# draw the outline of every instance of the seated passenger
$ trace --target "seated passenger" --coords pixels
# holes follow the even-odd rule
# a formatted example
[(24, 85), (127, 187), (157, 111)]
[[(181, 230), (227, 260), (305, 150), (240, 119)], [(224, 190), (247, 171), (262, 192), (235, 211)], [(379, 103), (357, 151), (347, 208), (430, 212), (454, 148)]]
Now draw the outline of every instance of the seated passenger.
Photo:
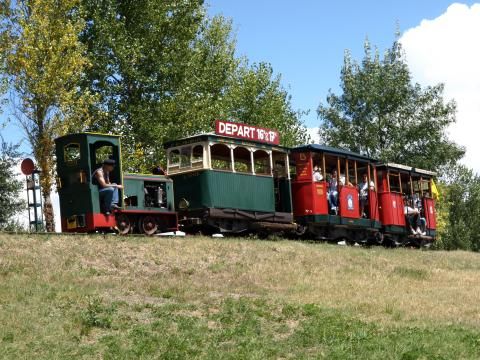
[(422, 201), (418, 194), (414, 194), (413, 199), (413, 203), (415, 208), (417, 208), (419, 212), (417, 233), (421, 235), (426, 235), (426, 220), (425, 215), (423, 210)]
[(313, 181), (318, 182), (323, 180), (323, 176), (321, 172), (321, 168), (320, 168), (316, 165), (315, 164), (313, 171)]
[(358, 184), (359, 196), (360, 207), (361, 215), (362, 217), (367, 218), (368, 209), (367, 204), (368, 206), (368, 190), (374, 190), (374, 182), (372, 181), (371, 180), (369, 184), (368, 181), (368, 177), (366, 173), (364, 173), (362, 177), (362, 181)]
[(420, 215), (420, 210), (416, 207), (412, 207), (408, 206), (408, 201), (406, 197), (404, 199), (405, 204), (404, 209), (404, 213), (406, 217), (406, 222), (412, 235), (425, 235), (426, 233), (420, 228), (420, 224), (425, 223), (426, 223), (425, 219), (424, 218), (422, 222), (422, 219)]
[(101, 167), (95, 170), (92, 175), (92, 183), (99, 186), (99, 190), (101, 211), (107, 215), (108, 215), (114, 210), (121, 209), (118, 205), (119, 198), (118, 189), (122, 189), (124, 187), (122, 185), (118, 185), (110, 182), (110, 174), (113, 170), (115, 165), (115, 160), (111, 159), (105, 159)]
[(336, 214), (338, 209), (338, 186), (337, 175), (337, 171), (334, 169), (332, 172), (331, 178), (328, 182), (328, 194), (327, 192), (330, 209), (330, 211)]

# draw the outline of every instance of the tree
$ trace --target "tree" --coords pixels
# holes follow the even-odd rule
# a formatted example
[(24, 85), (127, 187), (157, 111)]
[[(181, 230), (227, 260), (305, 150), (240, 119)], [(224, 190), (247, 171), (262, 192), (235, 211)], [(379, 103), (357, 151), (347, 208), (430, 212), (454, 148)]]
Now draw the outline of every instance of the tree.
[(12, 218), (17, 214), (24, 209), (24, 204), (19, 197), (20, 190), (22, 189), (22, 183), (17, 178), (14, 170), (19, 161), (18, 145), (7, 144), (0, 135), (0, 193), (2, 194), (0, 197), (0, 230), (8, 229), (13, 223)]
[[(92, 66), (84, 79), (83, 88), (99, 95), (100, 100), (93, 110), (97, 120), (91, 130), (121, 133), (124, 149), (124, 167), (130, 171), (140, 171), (149, 170), (152, 164), (164, 158), (163, 142), (201, 132), (211, 132), (215, 118), (232, 118), (258, 125), (271, 125), (290, 132), (284, 138), (290, 141), (302, 132), (295, 112), (291, 111), (288, 94), (281, 88), (279, 78), (273, 77), (271, 68), (266, 65), (249, 68), (239, 59), (235, 57), (235, 42), (230, 21), (220, 16), (208, 18), (202, 1), (194, 0), (157, 1), (149, 0), (129, 1), (107, 0), (84, 0), (84, 15), (87, 26), (81, 37), (87, 47)], [(252, 111), (259, 112), (253, 117)]]
[[(214, 71), (209, 71), (210, 78), (205, 78), (205, 69), (221, 56), (216, 54), (217, 45), (201, 47), (212, 37), (205, 30), (208, 26), (202, 1), (195, 0), (167, 1), (140, 0), (136, 1), (98, 0), (85, 0), (83, 4), (86, 26), (81, 38), (86, 45), (92, 63), (82, 87), (99, 95), (99, 101), (94, 109), (97, 120), (91, 130), (122, 133), (123, 146), (127, 149), (124, 167), (131, 171), (145, 170), (157, 158), (162, 157), (162, 141), (174, 135), (180, 127), (187, 134), (194, 119), (179, 118), (179, 114), (193, 113), (196, 97), (192, 93), (196, 90), (200, 96), (203, 88), (213, 96), (217, 89), (212, 89), (218, 77), (226, 72), (221, 58)], [(219, 41), (223, 41), (222, 34), (218, 34)], [(215, 27), (223, 32), (220, 24)]]
[[(23, 209), (23, 203), (19, 198), (19, 193), (22, 187), (22, 183), (17, 179), (14, 170), (19, 158), (18, 145), (14, 145), (6, 143), (3, 137), (0, 133), (0, 222), (0, 230), (8, 229), (11, 226), (13, 217)], [(7, 89), (7, 78), (5, 75), (5, 54), (3, 46), (0, 45), (0, 115), (2, 112), (2, 108), (5, 103), (4, 95)], [(7, 10), (0, 6), (0, 16)], [(0, 38), (1, 43), (4, 44), (3, 39)]]
[(281, 141), (284, 146), (292, 146), (300, 144), (305, 144), (309, 139), (304, 126), (299, 119), (304, 113), (300, 111), (293, 111), (291, 103), (291, 97), (281, 84), (281, 75), (275, 75), (271, 66), (266, 63), (260, 63), (249, 66), (245, 63), (237, 69), (232, 83), (229, 87), (225, 97), (225, 105), (224, 116), (230, 118), (254, 125), (260, 125), (269, 128), (277, 129), (282, 134)]
[(417, 83), (413, 84), (401, 45), (397, 38), (381, 59), (377, 49), (372, 56), (370, 42), (365, 42), (365, 53), (361, 64), (351, 59), (350, 52), (346, 52), (341, 73), (341, 95), (337, 95), (330, 91), (326, 105), (320, 104), (318, 114), (321, 121), (320, 134), (322, 141), (330, 145), (344, 148), (386, 161), (410, 164), (427, 169), (438, 170), (441, 166), (454, 163), (463, 156), (465, 150), (447, 138), (445, 129), (455, 122), (456, 107), (453, 101), (446, 103), (443, 98), (443, 84), (423, 88)]
[(471, 170), (462, 165), (453, 166), (442, 178), (443, 183), (442, 202), (440, 202), (440, 210), (446, 214), (444, 231), (441, 233), (440, 240), (438, 247), (449, 250), (458, 249), (480, 251), (480, 177)]
[(87, 92), (79, 92), (78, 83), (81, 76), (88, 63), (84, 55), (84, 47), (78, 40), (78, 35), (85, 25), (79, 14), (79, 0), (24, 0), (12, 2), (3, 2), (0, 34), (1, 33), (6, 70), (14, 101), (15, 117), (23, 128), (30, 144), (35, 158), (42, 172), (41, 179), (42, 192), (44, 199), (44, 212), (47, 232), (55, 230), (51, 193), (53, 181), (54, 147), (54, 137), (69, 131), (82, 129), (89, 120), (88, 109), (93, 97)]

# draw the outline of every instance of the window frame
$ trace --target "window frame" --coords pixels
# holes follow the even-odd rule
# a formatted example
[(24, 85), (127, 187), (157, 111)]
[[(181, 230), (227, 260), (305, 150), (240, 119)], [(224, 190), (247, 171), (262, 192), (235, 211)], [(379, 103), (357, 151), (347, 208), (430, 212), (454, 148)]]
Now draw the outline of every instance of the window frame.
[[(73, 142), (65, 145), (64, 144), (63, 151), (63, 157), (64, 163), (68, 166), (74, 166), (78, 164), (78, 163), (82, 158), (82, 153), (80, 143)], [(67, 148), (71, 146), (71, 145), (75, 145), (78, 149), (78, 158), (77, 158), (73, 160), (67, 160)]]

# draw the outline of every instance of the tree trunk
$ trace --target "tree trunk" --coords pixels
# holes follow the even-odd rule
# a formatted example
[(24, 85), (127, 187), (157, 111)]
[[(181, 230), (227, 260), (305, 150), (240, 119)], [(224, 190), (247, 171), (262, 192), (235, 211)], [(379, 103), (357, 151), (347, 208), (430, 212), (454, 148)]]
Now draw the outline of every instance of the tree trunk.
[(54, 158), (53, 160), (54, 147), (53, 134), (51, 134), (42, 129), (43, 131), (39, 134), (35, 154), (37, 161), (41, 171), (40, 176), (40, 183), (44, 202), (43, 207), (43, 211), (45, 222), (45, 228), (47, 232), (55, 232), (55, 227), (54, 212), (51, 198), (51, 194), (53, 182), (53, 168)]
[(45, 190), (44, 189), (43, 195), (43, 199), (44, 201), (43, 206), (43, 210), (45, 221), (45, 227), (47, 232), (55, 232), (55, 223), (53, 207), (51, 199), (51, 191), (45, 192)]

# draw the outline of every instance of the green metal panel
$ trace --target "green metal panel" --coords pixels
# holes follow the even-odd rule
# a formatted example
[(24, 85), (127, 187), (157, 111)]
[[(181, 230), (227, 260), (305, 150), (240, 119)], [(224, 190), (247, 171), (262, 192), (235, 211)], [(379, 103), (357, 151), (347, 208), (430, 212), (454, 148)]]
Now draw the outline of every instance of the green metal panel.
[(291, 187), (291, 183), (290, 179), (282, 178), (278, 180), (279, 182), (280, 202), (279, 207), (276, 211), (291, 213), (292, 211), (292, 200)]
[[(165, 176), (158, 175), (138, 174), (126, 174), (124, 177), (124, 192), (126, 197), (130, 197), (137, 196), (137, 206), (127, 206), (126, 208), (130, 210), (142, 210), (165, 211), (174, 211), (175, 208), (174, 203), (173, 181)], [(166, 193), (166, 203), (164, 208), (154, 207), (149, 207), (145, 206), (145, 191), (144, 193), (145, 183), (152, 184), (159, 184)]]
[(134, 179), (130, 178), (126, 178), (124, 181), (124, 191), (125, 197), (132, 197), (137, 196), (137, 206), (127, 206), (128, 209), (144, 209), (145, 195), (143, 189), (144, 184), (143, 180)]
[(190, 209), (211, 208), (231, 208), (251, 211), (268, 212), (275, 212), (275, 206), (273, 182), (273, 178), (271, 177), (212, 170), (202, 170), (204, 171), (193, 172), (182, 174), (172, 175), (174, 183), (175, 200), (177, 204), (183, 198), (187, 199), (190, 204)]

